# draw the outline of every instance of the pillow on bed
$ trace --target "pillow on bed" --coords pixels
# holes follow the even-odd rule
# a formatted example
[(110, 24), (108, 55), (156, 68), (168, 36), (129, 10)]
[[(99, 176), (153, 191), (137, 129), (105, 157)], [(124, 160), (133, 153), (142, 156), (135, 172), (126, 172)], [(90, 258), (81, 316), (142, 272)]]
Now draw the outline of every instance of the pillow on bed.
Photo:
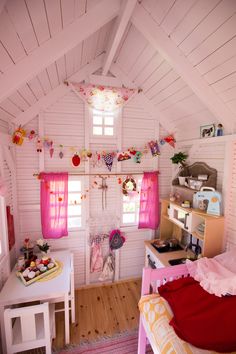
[(191, 277), (174, 280), (158, 288), (159, 294), (167, 300), (173, 312), (174, 316), (170, 322), (178, 336), (182, 339), (190, 343), (199, 348), (221, 352), (231, 352), (236, 350), (236, 296), (222, 297), (218, 297), (205, 291), (198, 282)]

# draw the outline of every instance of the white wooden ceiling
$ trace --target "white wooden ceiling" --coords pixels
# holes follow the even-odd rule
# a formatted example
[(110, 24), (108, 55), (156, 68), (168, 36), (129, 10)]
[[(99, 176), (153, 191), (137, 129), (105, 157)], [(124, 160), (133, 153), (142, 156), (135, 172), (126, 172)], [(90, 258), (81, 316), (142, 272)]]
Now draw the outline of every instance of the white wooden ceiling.
[[(113, 68), (117, 67), (132, 83), (141, 88), (151, 105), (162, 118), (162, 125), (166, 120), (167, 126), (184, 138), (204, 124), (222, 121), (227, 127), (228, 132), (233, 132), (236, 121), (236, 0), (142, 0), (137, 3), (133, 13), (120, 32), (121, 40), (115, 47), (116, 52), (113, 58)], [(92, 9), (101, 4), (103, 0), (7, 0), (0, 16), (0, 92), (1, 83), (14, 68), (19, 68), (26, 58), (29, 58), (47, 43), (55, 38), (77, 20), (90, 13)], [(37, 74), (23, 82), (19, 80), (20, 85), (16, 88), (0, 102), (0, 119), (8, 122), (14, 120), (58, 87), (63, 81), (100, 56), (110, 48), (109, 38), (113, 37), (118, 21), (114, 16), (105, 19), (103, 25), (71, 49), (43, 68), (39, 66)], [(158, 35), (152, 40), (146, 30), (152, 20), (158, 31), (162, 31), (170, 45), (173, 55), (166, 54), (166, 49)], [(178, 52), (186, 64), (186, 73), (179, 63)], [(206, 92), (199, 91), (199, 87), (206, 87)], [(110, 6), (118, 1), (110, 0)], [(142, 14), (143, 24), (139, 23)], [(220, 115), (216, 112), (219, 107)], [(121, 10), (125, 3), (121, 3)], [(192, 78), (189, 72), (194, 74)]]

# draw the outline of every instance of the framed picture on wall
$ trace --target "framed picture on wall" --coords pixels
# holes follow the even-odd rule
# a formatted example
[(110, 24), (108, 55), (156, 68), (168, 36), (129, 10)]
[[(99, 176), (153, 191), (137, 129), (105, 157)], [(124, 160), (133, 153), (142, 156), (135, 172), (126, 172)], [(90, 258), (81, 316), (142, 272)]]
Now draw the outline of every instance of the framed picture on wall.
[(213, 137), (215, 136), (215, 125), (213, 124), (208, 124), (210, 125), (201, 126), (200, 129), (200, 138), (204, 138)]

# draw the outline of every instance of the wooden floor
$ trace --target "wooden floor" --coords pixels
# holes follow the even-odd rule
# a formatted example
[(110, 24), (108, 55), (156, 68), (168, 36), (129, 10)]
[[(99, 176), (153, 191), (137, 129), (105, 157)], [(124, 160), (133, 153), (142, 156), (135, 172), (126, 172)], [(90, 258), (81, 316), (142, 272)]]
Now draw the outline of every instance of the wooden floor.
[[(122, 282), (112, 284), (80, 289), (76, 291), (76, 325), (71, 325), (70, 332), (71, 344), (78, 344), (85, 341), (93, 341), (98, 339), (101, 337), (111, 336), (124, 331), (131, 331), (138, 328), (139, 313), (137, 305), (140, 297), (141, 279)], [(57, 331), (53, 346), (56, 350), (64, 347), (64, 314), (60, 312), (56, 314), (56, 325)]]

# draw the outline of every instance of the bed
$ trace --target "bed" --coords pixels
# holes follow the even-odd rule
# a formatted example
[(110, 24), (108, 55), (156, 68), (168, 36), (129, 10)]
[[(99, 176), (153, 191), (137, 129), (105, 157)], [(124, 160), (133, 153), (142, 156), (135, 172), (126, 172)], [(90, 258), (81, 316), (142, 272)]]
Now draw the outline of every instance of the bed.
[[(189, 272), (187, 266), (184, 264), (171, 267), (160, 268), (158, 269), (144, 268), (143, 273), (141, 294), (142, 296), (139, 303), (140, 315), (138, 349), (138, 354), (145, 354), (147, 339), (153, 350), (154, 354), (185, 354), (206, 354), (219, 353), (216, 351), (212, 351), (204, 349), (200, 349), (179, 338), (172, 327), (169, 323), (173, 316), (172, 310), (168, 303), (158, 292), (158, 287), (164, 284), (168, 285), (171, 280), (180, 279), (176, 282), (183, 280), (186, 281), (190, 281)], [(234, 295), (228, 298), (235, 298)], [(231, 351), (231, 353), (236, 353), (235, 351)]]

